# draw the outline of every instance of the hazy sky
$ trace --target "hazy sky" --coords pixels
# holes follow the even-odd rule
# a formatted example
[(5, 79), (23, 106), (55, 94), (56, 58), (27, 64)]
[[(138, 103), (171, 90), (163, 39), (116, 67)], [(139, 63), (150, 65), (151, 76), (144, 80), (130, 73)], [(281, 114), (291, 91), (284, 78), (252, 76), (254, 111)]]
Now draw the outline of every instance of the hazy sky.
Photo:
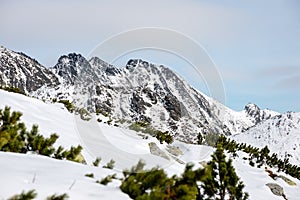
[[(262, 108), (269, 108), (281, 112), (290, 111), (300, 111), (300, 4), (298, 0), (232, 1), (169, 0), (163, 1), (159, 0), (147, 1), (140, 0), (132, 1), (110, 0), (96, 1), (88, 0), (84, 1), (38, 0), (17, 1), (13, 0), (0, 0), (0, 44), (10, 49), (23, 52), (36, 59), (45, 66), (53, 66), (61, 55), (74, 52), (87, 56), (97, 45), (113, 35), (133, 29), (145, 27), (159, 27), (177, 31), (193, 39), (204, 47), (215, 64), (221, 75), (224, 83), (226, 98), (225, 104), (234, 110), (240, 110), (249, 102), (255, 103)], [(174, 57), (153, 52), (146, 51), (130, 54), (119, 60), (119, 64), (131, 56), (135, 57), (139, 56), (147, 60), (168, 65), (180, 73), (179, 68), (184, 69), (186, 63), (178, 61)], [(180, 74), (197, 87), (196, 81), (187, 74)], [(205, 89), (200, 86), (198, 88), (206, 93)]]

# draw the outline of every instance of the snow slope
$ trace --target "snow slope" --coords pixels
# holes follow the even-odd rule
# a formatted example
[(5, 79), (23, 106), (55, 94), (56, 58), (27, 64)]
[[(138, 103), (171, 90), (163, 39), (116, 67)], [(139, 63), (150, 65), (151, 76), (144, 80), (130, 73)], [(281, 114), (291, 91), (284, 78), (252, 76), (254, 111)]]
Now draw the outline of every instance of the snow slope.
[(288, 158), (292, 164), (300, 165), (300, 113), (289, 112), (284, 114), (278, 115), (260, 123), (253, 127), (243, 133), (232, 136), (232, 140), (233, 139), (239, 142), (246, 142), (254, 146), (261, 148), (267, 145), (271, 152), (278, 154), (281, 159)]
[[(102, 168), (89, 166), (67, 161), (61, 161), (38, 155), (29, 155), (0, 152), (0, 160), (1, 170), (0, 175), (1, 179), (0, 184), (1, 187), (0, 192), (0, 199), (5, 199), (23, 191), (28, 191), (34, 188), (38, 194), (37, 199), (46, 199), (46, 197), (55, 194), (60, 194), (67, 193), (72, 200), (76, 199), (80, 200), (85, 199), (130, 199), (127, 195), (123, 193), (119, 190), (120, 181), (116, 180), (106, 186), (96, 183), (96, 180), (100, 180), (108, 175), (112, 175), (114, 172), (110, 170)], [(94, 173), (95, 179), (84, 176), (89, 173)]]
[[(34, 123), (39, 125), (40, 131), (43, 135), (48, 136), (55, 131), (60, 137), (57, 145), (62, 145), (66, 147), (79, 144), (83, 145), (83, 155), (87, 161), (88, 165), (79, 164), (67, 161), (61, 161), (37, 155), (8, 153), (0, 152), (0, 199), (6, 199), (14, 194), (19, 193), (23, 190), (35, 189), (38, 194), (38, 199), (45, 199), (45, 197), (55, 193), (59, 194), (66, 193), (70, 196), (70, 199), (128, 199), (127, 195), (122, 193), (119, 189), (120, 181), (116, 180), (106, 186), (100, 185), (94, 182), (108, 175), (116, 173), (118, 177), (121, 177), (121, 169), (128, 168), (137, 163), (140, 158), (146, 161), (146, 168), (158, 165), (164, 168), (169, 175), (174, 174), (179, 174), (183, 171), (185, 164), (181, 164), (175, 160), (179, 160), (183, 163), (194, 162), (198, 168), (201, 161), (206, 161), (210, 160), (210, 156), (214, 150), (210, 147), (197, 145), (187, 144), (176, 141), (171, 145), (178, 148), (182, 151), (182, 155), (174, 156), (167, 151), (169, 147), (165, 144), (160, 144), (155, 138), (149, 137), (145, 140), (145, 135), (140, 135), (133, 131), (112, 126), (102, 123), (97, 122), (95, 116), (89, 121), (84, 121), (68, 112), (61, 104), (48, 104), (36, 99), (0, 90), (0, 108), (4, 108), (5, 105), (10, 106), (13, 111), (21, 111), (23, 114), (22, 119), (28, 127)], [(297, 200), (300, 195), (300, 181), (288, 176), (286, 176), (292, 180), (298, 185), (291, 186), (281, 180), (274, 180), (267, 175), (263, 168), (259, 169), (251, 167), (241, 157), (236, 159), (233, 164), (236, 168), (237, 173), (246, 186), (245, 189), (250, 195), (250, 199), (256, 200), (275, 199), (282, 199), (282, 197), (274, 196), (266, 185), (268, 183), (278, 183), (283, 187), (288, 199)], [(149, 143), (154, 142), (159, 149), (166, 154), (169, 160), (150, 154)], [(110, 170), (102, 168), (110, 159), (116, 160), (116, 164), (114, 169)], [(90, 164), (98, 156), (102, 158), (100, 167), (94, 167)], [(95, 173), (95, 179), (93, 179), (83, 176), (88, 173)]]
[[(56, 133), (60, 136), (57, 141), (57, 146), (61, 145), (66, 148), (68, 148), (71, 146), (76, 146), (81, 143), (80, 139), (77, 135), (75, 117), (70, 113), (65, 108), (63, 104), (47, 104), (37, 99), (1, 90), (0, 91), (0, 109), (4, 109), (5, 105), (11, 107), (11, 111), (19, 111), (24, 115), (20, 118), (26, 125), (27, 129), (31, 129), (34, 124), (38, 125), (40, 134), (49, 137), (52, 133)], [(91, 157), (84, 151), (83, 153), (85, 158), (89, 160)]]

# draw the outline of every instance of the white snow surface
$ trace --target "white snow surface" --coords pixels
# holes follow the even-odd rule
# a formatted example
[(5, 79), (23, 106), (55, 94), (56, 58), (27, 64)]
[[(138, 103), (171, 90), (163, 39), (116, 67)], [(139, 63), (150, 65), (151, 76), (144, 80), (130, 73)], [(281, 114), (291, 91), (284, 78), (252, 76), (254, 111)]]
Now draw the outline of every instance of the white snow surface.
[[(154, 138), (149, 136), (148, 139), (144, 139), (137, 132), (112, 126), (102, 123), (98, 123), (95, 116), (89, 121), (83, 121), (78, 117), (71, 114), (64, 108), (62, 104), (51, 104), (45, 103), (39, 100), (21, 95), (0, 90), (0, 110), (9, 105), (12, 111), (19, 111), (23, 113), (21, 120), (24, 121), (29, 130), (33, 124), (39, 125), (40, 133), (47, 136), (54, 132), (60, 136), (56, 145), (61, 145), (67, 148), (79, 144), (83, 146), (83, 155), (88, 164), (85, 165), (68, 161), (57, 160), (39, 155), (29, 154), (23, 154), (0, 152), (0, 199), (6, 199), (15, 194), (32, 189), (36, 190), (38, 194), (37, 199), (43, 199), (55, 193), (58, 194), (67, 193), (71, 199), (129, 199), (128, 195), (121, 192), (119, 188), (120, 184), (120, 180), (114, 180), (106, 186), (96, 183), (96, 181), (108, 175), (116, 173), (118, 177), (122, 177), (122, 170), (136, 164), (140, 158), (146, 162), (146, 168), (154, 167), (158, 165), (165, 169), (169, 175), (176, 174), (180, 174), (183, 170), (186, 164), (181, 164), (174, 160), (172, 155), (166, 151), (167, 145), (161, 144)], [(291, 186), (281, 180), (274, 180), (267, 175), (263, 168), (260, 169), (251, 167), (240, 157), (233, 162), (238, 175), (245, 184), (245, 191), (249, 193), (251, 199), (255, 200), (276, 199), (282, 199), (284, 198), (273, 195), (270, 190), (266, 185), (268, 183), (277, 183), (283, 187), (286, 195), (289, 200), (297, 200), (300, 196), (300, 181), (287, 175), (286, 176), (297, 184), (296, 186)], [(210, 147), (206, 146), (187, 144), (181, 142), (175, 141), (172, 145), (180, 148), (183, 154), (176, 158), (186, 163), (192, 162), (198, 167), (200, 166), (199, 162), (204, 161), (209, 161), (214, 149)], [(149, 142), (153, 142), (171, 159), (169, 160), (150, 154), (149, 146)], [(101, 168), (111, 159), (116, 161), (115, 168), (112, 170)], [(91, 164), (96, 158), (101, 156), (102, 160), (99, 167), (95, 167)], [(95, 177), (94, 179), (83, 176), (88, 173), (94, 173)]]

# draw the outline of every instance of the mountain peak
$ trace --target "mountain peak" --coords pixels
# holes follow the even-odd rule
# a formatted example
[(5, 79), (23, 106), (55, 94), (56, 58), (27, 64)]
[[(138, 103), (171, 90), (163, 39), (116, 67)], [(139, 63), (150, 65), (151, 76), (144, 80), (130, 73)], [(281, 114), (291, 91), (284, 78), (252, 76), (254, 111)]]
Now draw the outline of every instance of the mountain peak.
[(255, 104), (253, 103), (249, 103), (245, 106), (245, 110), (248, 114), (252, 116), (255, 115), (260, 112), (260, 108)]
[(34, 59), (25, 54), (21, 52), (15, 52), (6, 48), (2, 46), (0, 48), (0, 85), (5, 86), (12, 87), (16, 87), (25, 92), (31, 92), (36, 90), (40, 88), (45, 85), (50, 86), (55, 86), (59, 84), (58, 80), (53, 73), (52, 73)]
[(281, 114), (267, 109), (260, 109), (256, 104), (252, 103), (248, 103), (245, 107), (245, 111), (248, 116), (253, 119), (255, 124), (260, 123), (260, 122), (271, 118), (275, 116)]
[(91, 66), (87, 60), (80, 54), (74, 53), (69, 53), (68, 55), (64, 55), (59, 58), (57, 64), (53, 67), (51, 68), (54, 73), (63, 78), (64, 82), (74, 84), (75, 80), (76, 80), (81, 76), (82, 76), (84, 72), (92, 70)]
[(4, 51), (6, 48), (4, 46), (0, 45), (0, 52)]
[(78, 62), (82, 60), (87, 60), (80, 54), (74, 53), (70, 53), (67, 55), (63, 55), (58, 59), (58, 63), (66, 63), (64, 64), (70, 63), (74, 63)]
[(150, 63), (141, 59), (131, 59), (127, 62), (126, 67), (126, 69), (134, 68), (138, 66), (143, 66), (147, 67), (151, 64)]

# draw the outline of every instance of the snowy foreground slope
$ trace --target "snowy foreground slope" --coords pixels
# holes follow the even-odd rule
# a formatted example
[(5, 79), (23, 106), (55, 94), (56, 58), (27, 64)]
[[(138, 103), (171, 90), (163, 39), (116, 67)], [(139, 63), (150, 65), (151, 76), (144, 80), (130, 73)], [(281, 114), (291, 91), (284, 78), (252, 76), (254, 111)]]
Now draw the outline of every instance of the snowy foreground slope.
[(96, 179), (100, 179), (110, 174), (113, 174), (111, 170), (93, 167), (67, 161), (61, 161), (42, 156), (34, 155), (29, 155), (0, 152), (0, 156), (1, 172), (0, 171), (1, 181), (0, 183), (1, 189), (0, 199), (6, 199), (23, 190), (28, 191), (32, 189), (36, 190), (38, 194), (37, 199), (46, 199), (46, 197), (56, 193), (57, 194), (67, 193), (71, 199), (130, 199), (127, 195), (121, 192), (118, 188), (120, 181), (115, 180), (107, 186), (95, 183), (95, 179), (83, 176), (88, 173), (94, 173)]
[[(22, 191), (27, 191), (34, 188), (38, 194), (37, 199), (45, 199), (48, 195), (67, 193), (71, 199), (128, 199), (130, 198), (119, 189), (120, 181), (114, 180), (106, 186), (96, 183), (96, 181), (108, 175), (116, 173), (118, 177), (122, 177), (122, 169), (129, 168), (136, 163), (140, 159), (146, 160), (146, 168), (158, 165), (165, 169), (168, 174), (179, 174), (184, 170), (185, 163), (192, 162), (196, 164), (196, 168), (200, 166), (199, 162), (210, 160), (210, 156), (214, 150), (210, 147), (204, 146), (187, 144), (176, 141), (170, 146), (164, 144), (160, 144), (156, 139), (149, 136), (148, 139), (144, 139), (135, 132), (108, 125), (103, 123), (98, 123), (94, 117), (89, 121), (83, 121), (77, 117), (71, 114), (64, 108), (62, 104), (47, 104), (39, 100), (21, 95), (0, 90), (0, 110), (6, 106), (10, 106), (12, 111), (19, 111), (23, 113), (22, 119), (28, 128), (33, 124), (38, 124), (40, 133), (48, 137), (54, 131), (60, 136), (57, 143), (66, 147), (79, 144), (83, 146), (83, 155), (88, 164), (84, 165), (68, 161), (57, 160), (42, 156), (36, 155), (0, 152), (0, 199), (6, 199), (11, 196)], [(300, 195), (300, 181), (287, 175), (284, 175), (295, 182), (297, 186), (292, 186), (288, 184), (281, 179), (274, 180), (262, 169), (254, 168), (249, 166), (247, 161), (244, 161), (240, 155), (240, 158), (234, 159), (234, 164), (237, 173), (241, 178), (245, 185), (245, 191), (249, 193), (251, 199), (257, 200), (262, 199), (283, 199), (283, 197), (275, 196), (266, 185), (268, 183), (276, 183), (283, 187), (286, 195), (287, 199), (299, 199)], [(155, 143), (163, 157), (150, 154), (149, 143)], [(101, 168), (111, 159), (116, 161), (115, 168), (112, 170)], [(173, 147), (178, 147), (183, 154), (175, 156), (168, 152)], [(102, 160), (99, 167), (92, 166), (91, 163), (98, 155)], [(83, 176), (88, 173), (94, 173), (95, 177), (94, 179)]]

